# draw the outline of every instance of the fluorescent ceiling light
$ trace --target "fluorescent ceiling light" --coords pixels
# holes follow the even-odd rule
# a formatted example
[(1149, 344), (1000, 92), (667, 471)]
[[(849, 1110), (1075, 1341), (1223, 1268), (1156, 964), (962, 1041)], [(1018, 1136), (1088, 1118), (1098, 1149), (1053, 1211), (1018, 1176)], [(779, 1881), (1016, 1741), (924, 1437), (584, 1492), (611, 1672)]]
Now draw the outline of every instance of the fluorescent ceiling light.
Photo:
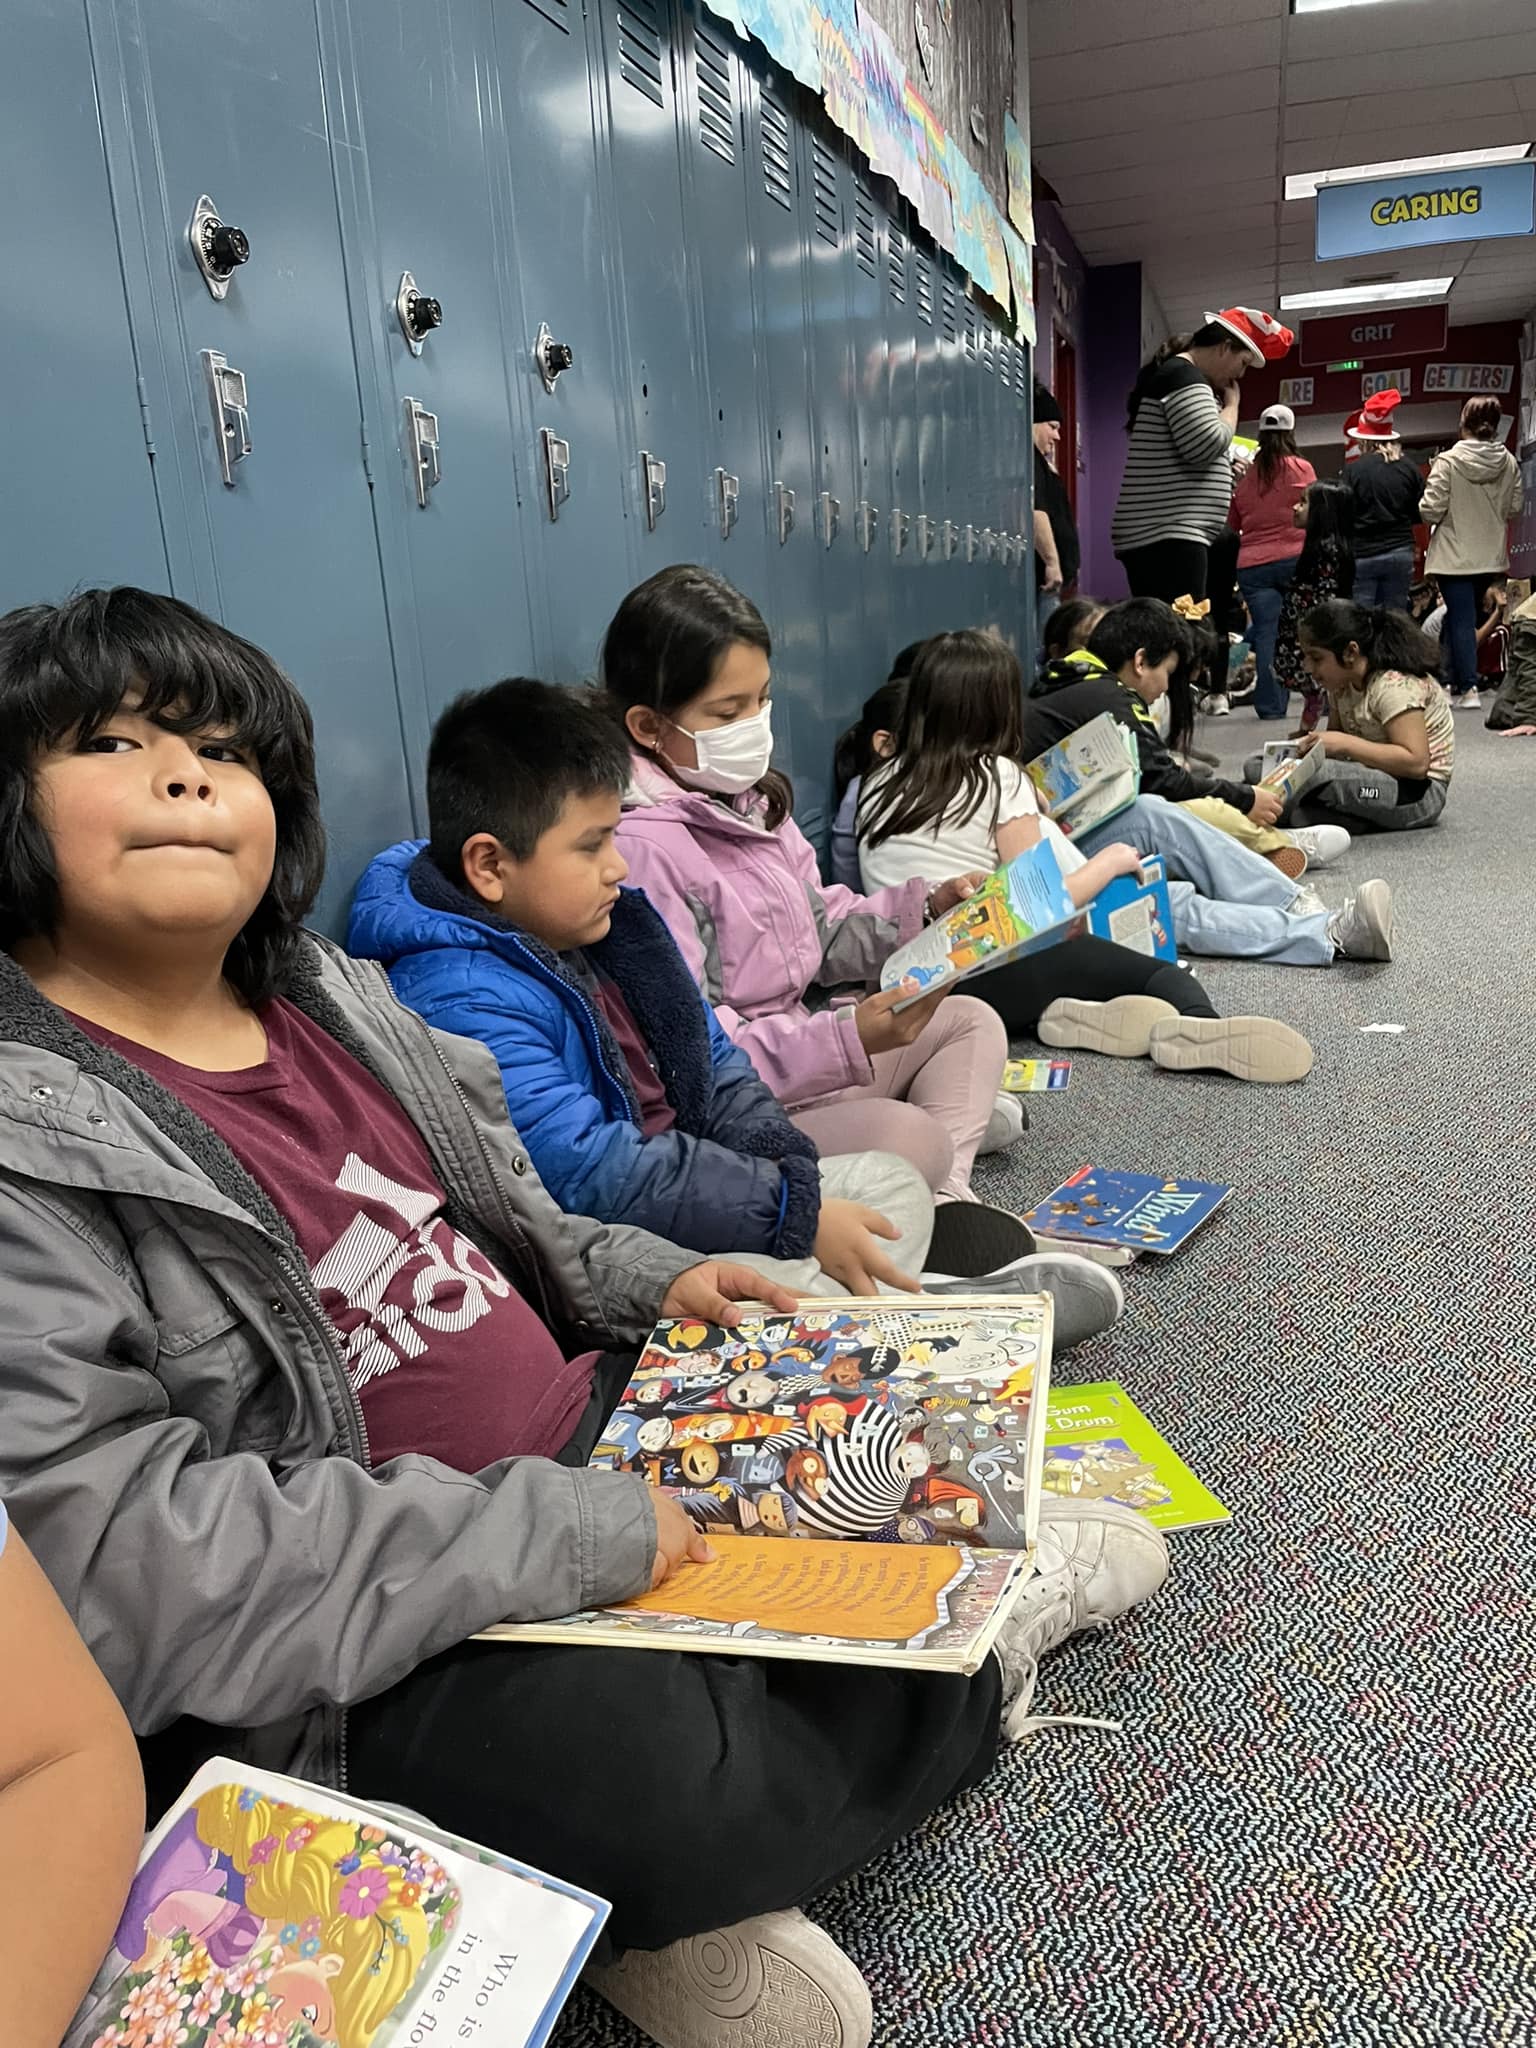
[(1279, 302), (1281, 311), (1319, 310), (1436, 299), (1448, 294), (1454, 280), (1447, 276), (1356, 287), (1334, 288), (1283, 295)]
[(1320, 186), (1352, 183), (1372, 179), (1452, 171), (1526, 160), (1531, 144), (1520, 143), (1472, 149), (1463, 151), (1289, 175), (1285, 180), (1285, 199), (1300, 200), (1314, 197)]
[(1291, 0), (1291, 10), (1295, 15), (1341, 8), (1373, 4), (1380, 4), (1380, 0)]

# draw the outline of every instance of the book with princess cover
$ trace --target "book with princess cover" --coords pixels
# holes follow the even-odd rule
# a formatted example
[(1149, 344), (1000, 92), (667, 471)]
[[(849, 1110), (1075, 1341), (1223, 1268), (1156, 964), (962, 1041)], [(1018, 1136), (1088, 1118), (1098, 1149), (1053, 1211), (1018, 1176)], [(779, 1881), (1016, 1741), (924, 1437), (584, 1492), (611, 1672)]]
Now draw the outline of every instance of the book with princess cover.
[(1049, 1396), (1043, 1481), (1047, 1496), (1078, 1501), (1108, 1500), (1132, 1509), (1165, 1531), (1213, 1525), (1230, 1520), (1230, 1513), (1190, 1469), (1142, 1413), (1118, 1382), (1053, 1387)]
[(807, 1300), (791, 1312), (749, 1311), (734, 1330), (682, 1318), (658, 1324), (592, 1457), (593, 1467), (636, 1474), (673, 1493), (719, 1553), (714, 1564), (681, 1566), (660, 1589), (614, 1607), (546, 1623), (508, 1624), (485, 1632), (492, 1640), (585, 1642), (894, 1665), (903, 1668), (968, 1672), (977, 1668), (1027, 1576), (1037, 1531), (1052, 1322), (1048, 1296)]
[(1078, 836), (1118, 814), (1138, 797), (1140, 785), (1140, 757), (1135, 733), (1109, 710), (1099, 714), (1029, 763), (1025, 769), (1043, 810), (1069, 836)]
[(1232, 1192), (1231, 1185), (1174, 1177), (1114, 1171), (1085, 1165), (1023, 1217), (1037, 1238), (1119, 1245), (1140, 1252), (1164, 1254), (1177, 1250)]
[(62, 2048), (122, 2048), (142, 2042), (199, 2048), (261, 2043), (263, 2048), (403, 2048), (420, 2040), (496, 2042), (499, 2048), (542, 2048), (607, 1918), (607, 1902), (505, 1856), (434, 1829), (429, 1823), (217, 1756), (203, 1766), (148, 1839), (110, 1950)]

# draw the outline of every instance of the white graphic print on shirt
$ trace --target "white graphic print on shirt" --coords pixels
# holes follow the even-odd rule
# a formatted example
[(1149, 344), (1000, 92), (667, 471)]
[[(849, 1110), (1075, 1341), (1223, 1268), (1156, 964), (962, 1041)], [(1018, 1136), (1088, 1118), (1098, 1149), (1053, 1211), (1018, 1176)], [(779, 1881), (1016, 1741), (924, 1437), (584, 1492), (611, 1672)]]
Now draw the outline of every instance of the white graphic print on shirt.
[(429, 1333), (465, 1331), (491, 1312), (491, 1299), (504, 1300), (511, 1292), (510, 1282), (440, 1216), (440, 1196), (401, 1184), (350, 1152), (335, 1180), (338, 1188), (367, 1204), (314, 1267), (312, 1277), (328, 1315), (343, 1339), (343, 1350), (353, 1391), (428, 1349)]

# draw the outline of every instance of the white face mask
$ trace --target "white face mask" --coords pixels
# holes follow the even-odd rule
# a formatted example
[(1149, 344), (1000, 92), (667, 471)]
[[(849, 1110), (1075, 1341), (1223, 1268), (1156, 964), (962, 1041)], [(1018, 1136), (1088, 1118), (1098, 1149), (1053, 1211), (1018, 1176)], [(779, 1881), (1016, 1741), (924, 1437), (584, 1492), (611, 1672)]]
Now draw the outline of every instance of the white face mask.
[(721, 727), (693, 733), (669, 720), (676, 730), (693, 740), (698, 767), (690, 769), (673, 762), (668, 763), (679, 781), (689, 788), (725, 795), (738, 795), (753, 787), (768, 770), (772, 755), (771, 705), (765, 704), (760, 712)]

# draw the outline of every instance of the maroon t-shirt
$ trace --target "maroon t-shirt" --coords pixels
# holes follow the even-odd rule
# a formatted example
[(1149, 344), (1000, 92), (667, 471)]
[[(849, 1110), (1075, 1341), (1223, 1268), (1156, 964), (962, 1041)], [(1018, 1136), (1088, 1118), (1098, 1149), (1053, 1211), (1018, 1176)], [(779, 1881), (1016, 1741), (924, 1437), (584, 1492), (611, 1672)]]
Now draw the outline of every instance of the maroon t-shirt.
[(189, 1068), (78, 1018), (81, 1029), (144, 1069), (215, 1130), (293, 1228), (325, 1310), (340, 1337), (350, 1381), (364, 1411), (374, 1463), (415, 1451), (470, 1473), (511, 1454), (553, 1455), (571, 1438), (590, 1393), (594, 1353), (567, 1363), (548, 1330), (504, 1275), (442, 1217), (444, 1196), (420, 1134), (393, 1097), (340, 1045), (296, 1008), (279, 998), (260, 1009), (269, 1053), (263, 1065), (224, 1074)]
[(677, 1116), (651, 1058), (649, 1047), (618, 986), (604, 976), (593, 975), (590, 987), (627, 1065), (641, 1115), (641, 1135), (648, 1138), (674, 1128)]

